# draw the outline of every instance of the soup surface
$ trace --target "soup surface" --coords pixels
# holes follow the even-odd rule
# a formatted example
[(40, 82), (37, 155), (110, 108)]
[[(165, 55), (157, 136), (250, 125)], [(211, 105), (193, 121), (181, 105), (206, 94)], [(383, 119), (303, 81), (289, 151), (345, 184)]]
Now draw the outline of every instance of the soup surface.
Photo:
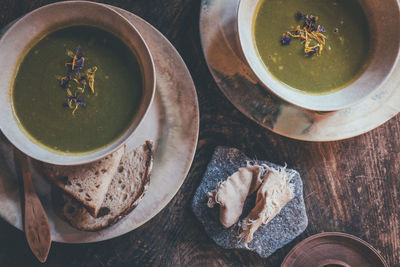
[[(320, 94), (330, 93), (339, 90), (358, 77), (361, 73), (368, 57), (370, 37), (368, 25), (364, 13), (356, 0), (265, 0), (260, 2), (254, 24), (253, 33), (257, 50), (268, 71), (280, 81), (305, 93)], [(319, 17), (315, 25), (323, 25), (326, 42), (320, 55), (305, 56), (304, 40), (292, 38), (289, 45), (282, 45), (281, 37), (283, 33), (293, 30), (299, 25), (303, 27), (304, 21), (295, 14), (299, 13), (306, 15)]]
[[(139, 64), (136, 58), (125, 44), (115, 36), (107, 32), (96, 28), (79, 26), (63, 29), (50, 34), (33, 46), (23, 60), (18, 69), (14, 84), (13, 95), (13, 104), (16, 115), (25, 131), (38, 142), (47, 147), (64, 152), (86, 152), (100, 148), (110, 143), (121, 135), (127, 129), (135, 114), (140, 101), (142, 90), (142, 78)], [(79, 45), (84, 58), (84, 67), (81, 71), (96, 67), (94, 83), (86, 87), (84, 92), (76, 90), (77, 86), (84, 87), (78, 83), (72, 80), (66, 85), (60, 87), (60, 77), (71, 71), (66, 66), (71, 66), (73, 52)], [(70, 92), (79, 94), (78, 103), (84, 102), (84, 106), (68, 102), (73, 100)], [(84, 81), (84, 73), (81, 77)]]

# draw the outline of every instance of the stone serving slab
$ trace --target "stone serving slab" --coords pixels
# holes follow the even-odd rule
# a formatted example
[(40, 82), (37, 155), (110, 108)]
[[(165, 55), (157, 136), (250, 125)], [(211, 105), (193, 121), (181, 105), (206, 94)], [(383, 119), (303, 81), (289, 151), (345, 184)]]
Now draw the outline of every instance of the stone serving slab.
[[(238, 238), (240, 231), (238, 223), (227, 229), (223, 228), (219, 220), (219, 204), (212, 208), (208, 208), (207, 203), (208, 200), (207, 193), (215, 189), (218, 183), (224, 181), (241, 167), (245, 167), (248, 161), (254, 164), (265, 164), (273, 168), (283, 167), (266, 161), (252, 160), (236, 148), (221, 147), (217, 147), (208, 165), (202, 181), (195, 193), (192, 204), (193, 211), (198, 219), (203, 225), (206, 232), (209, 237), (214, 240), (216, 244), (226, 249), (247, 249), (256, 252), (262, 257), (268, 257), (278, 249), (286, 245), (299, 235), (306, 229), (308, 222), (303, 196), (303, 186), (301, 178), (297, 171), (289, 169), (285, 170), (294, 174), (291, 181), (294, 185), (294, 192), (295, 196), (269, 224), (263, 225), (255, 232), (253, 240), (245, 247)], [(256, 192), (247, 198), (239, 221), (246, 217), (255, 204)]]

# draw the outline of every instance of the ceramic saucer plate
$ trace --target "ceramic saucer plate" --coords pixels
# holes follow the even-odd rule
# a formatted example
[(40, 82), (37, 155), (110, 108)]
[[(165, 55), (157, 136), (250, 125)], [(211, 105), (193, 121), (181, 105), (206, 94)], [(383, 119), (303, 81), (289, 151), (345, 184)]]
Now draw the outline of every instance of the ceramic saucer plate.
[(294, 247), (285, 258), (281, 266), (282, 267), (354, 267), (358, 266), (367, 267), (389, 267), (381, 255), (371, 245), (359, 238), (345, 233), (327, 232), (314, 235), (304, 240)]
[[(83, 232), (75, 229), (55, 215), (51, 205), (50, 184), (32, 168), (33, 182), (48, 216), (51, 228), (53, 241), (69, 243), (81, 243), (101, 241), (121, 235), (133, 230), (148, 221), (163, 209), (175, 195), (184, 181), (191, 165), (194, 156), (198, 138), (199, 124), (199, 113), (197, 97), (194, 84), (187, 68), (177, 51), (165, 37), (148, 23), (131, 13), (122, 9), (111, 7), (133, 23), (147, 43), (155, 61), (157, 83), (155, 97), (152, 105), (144, 120), (127, 143), (127, 150), (130, 151), (148, 139), (154, 140), (156, 149), (152, 174), (149, 187), (145, 196), (136, 209), (119, 222), (109, 228), (96, 232)], [(22, 230), (22, 223), (19, 184), (14, 166), (12, 147), (0, 133), (0, 216), (12, 225)]]
[(351, 107), (338, 111), (325, 113), (305, 110), (283, 101), (265, 89), (259, 82), (242, 56), (236, 33), (237, 25), (236, 19), (239, 0), (202, 0), (201, 4), (200, 25), (200, 32), (202, 47), (209, 69), (220, 89), (233, 105), (245, 115), (262, 126), (278, 134), (295, 139), (309, 141), (331, 141), (345, 139), (362, 134), (379, 126), (397, 114), (400, 110), (400, 65), (398, 60), (392, 72), (380, 88), (361, 102)]

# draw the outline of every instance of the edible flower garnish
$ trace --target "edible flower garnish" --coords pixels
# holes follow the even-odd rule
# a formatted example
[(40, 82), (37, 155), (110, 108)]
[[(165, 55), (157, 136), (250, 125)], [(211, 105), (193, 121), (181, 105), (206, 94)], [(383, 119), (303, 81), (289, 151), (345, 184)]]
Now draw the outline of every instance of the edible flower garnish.
[(289, 45), (291, 41), (290, 35), (282, 35), (281, 41), (282, 45)]
[(300, 39), (302, 40), (305, 46), (304, 50), (305, 56), (311, 56), (315, 54), (321, 55), (323, 49), (326, 43), (327, 38), (324, 34), (326, 30), (322, 25), (317, 25), (318, 17), (311, 15), (305, 15), (298, 11), (295, 15), (298, 20), (304, 20), (304, 25), (301, 27), (299, 24), (295, 29), (286, 32), (282, 34), (281, 41), (281, 45), (289, 45), (291, 41), (291, 38)]
[(89, 87), (94, 95), (95, 92), (94, 88), (94, 84), (95, 72), (97, 71), (97, 67), (95, 66), (96, 67), (89, 68), (86, 72), (86, 77), (88, 81), (88, 82)]
[(81, 107), (85, 108), (86, 104), (82, 97), (85, 91), (87, 83), (93, 95), (95, 93), (94, 88), (95, 73), (97, 70), (96, 66), (89, 68), (85, 71), (83, 70), (85, 63), (85, 58), (83, 55), (82, 49), (80, 45), (78, 45), (74, 52), (67, 50), (67, 55), (72, 59), (65, 64), (67, 68), (67, 76), (59, 76), (55, 77), (59, 80), (59, 84), (61, 88), (66, 89), (66, 102), (63, 103), (63, 107), (72, 109), (72, 115), (74, 116), (78, 108)]

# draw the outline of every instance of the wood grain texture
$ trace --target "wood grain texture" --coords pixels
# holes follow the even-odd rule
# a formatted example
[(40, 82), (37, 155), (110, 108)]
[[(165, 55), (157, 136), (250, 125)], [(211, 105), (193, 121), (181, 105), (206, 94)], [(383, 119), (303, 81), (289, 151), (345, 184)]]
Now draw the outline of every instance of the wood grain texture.
[[(325, 231), (340, 231), (355, 235), (367, 241), (380, 251), (390, 266), (400, 266), (400, 182), (399, 174), (400, 160), (400, 117), (397, 116), (384, 125), (362, 136), (338, 142), (324, 143), (310, 143), (291, 140), (267, 131), (238, 112), (220, 93), (207, 68), (200, 47), (198, 24), (200, 0), (116, 0), (102, 2), (121, 7), (137, 14), (152, 24), (168, 38), (181, 54), (193, 77), (199, 98), (201, 119), (199, 145), (193, 164), (187, 179), (178, 193), (165, 209), (149, 222), (129, 234), (102, 243), (74, 245), (53, 244), (46, 266), (242, 266), (279, 266), (284, 257), (293, 246), (310, 235)], [(262, 259), (254, 253), (235, 250), (227, 251), (218, 247), (207, 237), (190, 209), (192, 197), (216, 145), (223, 145), (237, 147), (250, 156), (280, 164), (287, 163), (289, 168), (298, 169), (303, 178), (305, 198), (310, 225), (302, 235), (267, 259)], [(30, 252), (23, 233), (0, 220), (0, 266), (41, 266)], [(35, 0), (1, 0), (0, 5), (0, 26), (4, 25), (35, 8), (54, 1)]]

